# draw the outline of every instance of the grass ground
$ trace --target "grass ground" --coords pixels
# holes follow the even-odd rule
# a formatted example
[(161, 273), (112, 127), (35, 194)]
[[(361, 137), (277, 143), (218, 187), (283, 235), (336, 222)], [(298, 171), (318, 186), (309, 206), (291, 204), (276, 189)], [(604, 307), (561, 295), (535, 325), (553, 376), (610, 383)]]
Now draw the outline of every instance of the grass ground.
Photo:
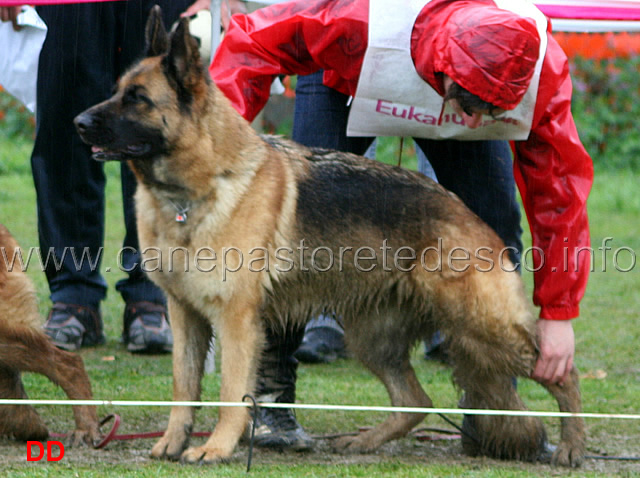
[[(640, 365), (638, 313), (640, 309), (640, 275), (634, 251), (640, 251), (640, 197), (637, 193), (638, 176), (622, 171), (598, 171), (589, 205), (593, 247), (595, 251), (593, 272), (582, 306), (582, 317), (574, 322), (577, 340), (577, 366), (581, 369), (584, 411), (600, 413), (640, 413)], [(589, 476), (640, 476), (640, 461), (588, 459), (581, 471), (556, 470), (540, 464), (532, 465), (462, 457), (458, 441), (419, 442), (412, 436), (385, 446), (378, 454), (346, 457), (332, 453), (325, 440), (318, 440), (318, 449), (310, 454), (277, 453), (258, 450), (254, 453), (252, 474), (266, 477), (307, 476), (464, 476), (521, 477), (570, 475)], [(48, 465), (26, 461), (26, 444), (0, 438), (0, 468), (5, 476), (171, 476), (178, 472), (188, 476), (245, 476), (247, 446), (241, 446), (231, 463), (216, 467), (195, 467), (151, 461), (147, 456), (154, 440), (114, 441), (104, 450), (68, 449), (63, 460)], [(122, 275), (116, 272), (104, 272), (111, 289), (102, 309), (108, 344), (81, 352), (92, 381), (96, 400), (171, 400), (171, 357), (167, 356), (131, 356), (119, 342), (123, 304), (113, 286)], [(0, 139), (0, 219), (14, 234), (24, 249), (37, 246), (35, 198), (28, 162), (30, 147), (27, 141)], [(328, 365), (300, 366), (297, 397), (300, 403), (387, 405), (389, 400), (381, 384), (351, 359)], [(637, 420), (593, 419), (587, 421), (589, 454), (640, 458), (640, 427)], [(370, 412), (300, 411), (297, 417), (310, 433), (320, 436), (353, 430), (379, 422), (384, 415)], [(117, 271), (116, 256), (123, 233), (118, 170), (115, 164), (107, 164), (107, 222), (103, 270)], [(421, 350), (416, 350), (413, 362), (421, 381), (437, 407), (455, 407), (458, 399), (445, 366), (422, 360)], [(119, 434), (163, 430), (169, 409), (157, 407), (103, 407), (99, 408), (99, 416), (117, 412), (123, 419)], [(71, 409), (61, 406), (39, 406), (39, 410), (52, 432), (65, 432), (73, 426)], [(530, 409), (555, 411), (555, 405), (541, 387), (523, 380), (518, 387)], [(25, 375), (24, 382), (31, 399), (65, 398), (64, 394), (41, 376)], [(28, 270), (37, 288), (42, 315), (49, 309), (48, 292), (44, 276), (35, 266)], [(195, 427), (197, 431), (211, 430), (215, 422), (215, 410), (200, 409)], [(218, 400), (218, 375), (208, 375), (203, 383), (203, 400)], [(396, 161), (393, 144), (384, 143), (382, 153), (391, 163)], [(556, 420), (547, 420), (552, 443), (557, 440)], [(450, 427), (436, 417), (429, 417), (424, 426)], [(606, 237), (611, 248), (603, 258), (599, 248)], [(526, 286), (531, 290), (532, 276), (525, 273)]]

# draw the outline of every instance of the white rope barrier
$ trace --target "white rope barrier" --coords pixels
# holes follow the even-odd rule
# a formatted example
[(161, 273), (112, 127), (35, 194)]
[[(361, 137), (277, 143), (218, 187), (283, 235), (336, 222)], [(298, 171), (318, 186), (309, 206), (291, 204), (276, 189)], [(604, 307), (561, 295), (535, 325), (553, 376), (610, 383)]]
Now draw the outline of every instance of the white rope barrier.
[[(433, 414), (488, 415), (550, 417), (567, 418), (571, 417), (640, 420), (640, 414), (585, 413), (553, 412), (518, 410), (464, 409), (378, 406), (304, 404), (278, 403), (258, 403), (258, 406), (269, 408), (284, 408), (317, 410), (391, 412)], [(118, 400), (43, 400), (21, 399), (0, 399), (0, 405), (69, 405), (112, 406), (116, 407), (123, 406), (152, 406), (156, 407), (171, 406), (200, 407), (252, 407), (252, 403), (244, 402), (182, 401), (140, 401)]]

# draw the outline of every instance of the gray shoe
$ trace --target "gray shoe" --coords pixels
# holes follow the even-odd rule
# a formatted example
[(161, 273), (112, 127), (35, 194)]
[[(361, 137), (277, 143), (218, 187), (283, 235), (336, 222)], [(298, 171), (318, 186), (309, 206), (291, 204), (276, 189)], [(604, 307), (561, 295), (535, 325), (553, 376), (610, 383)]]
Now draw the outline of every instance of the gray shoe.
[(127, 350), (133, 353), (168, 353), (172, 351), (173, 341), (172, 334), (167, 317), (166, 306), (145, 301), (127, 303), (124, 315), (124, 326), (123, 339), (127, 346)]
[(44, 325), (44, 332), (50, 339), (55, 346), (64, 350), (71, 351), (76, 351), (83, 347), (104, 344), (105, 342), (100, 314), (96, 309), (89, 307), (58, 302), (53, 304), (46, 321)]

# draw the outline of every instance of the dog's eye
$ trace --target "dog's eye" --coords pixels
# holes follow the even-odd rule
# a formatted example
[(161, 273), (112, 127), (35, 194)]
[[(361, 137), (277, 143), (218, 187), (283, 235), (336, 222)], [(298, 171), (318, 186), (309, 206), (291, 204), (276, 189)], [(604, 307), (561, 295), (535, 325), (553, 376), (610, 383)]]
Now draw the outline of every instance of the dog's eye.
[(137, 86), (133, 86), (126, 89), (123, 98), (123, 103), (134, 105), (134, 104), (143, 103), (149, 106), (153, 106), (153, 103), (151, 99), (143, 93), (143, 89)]

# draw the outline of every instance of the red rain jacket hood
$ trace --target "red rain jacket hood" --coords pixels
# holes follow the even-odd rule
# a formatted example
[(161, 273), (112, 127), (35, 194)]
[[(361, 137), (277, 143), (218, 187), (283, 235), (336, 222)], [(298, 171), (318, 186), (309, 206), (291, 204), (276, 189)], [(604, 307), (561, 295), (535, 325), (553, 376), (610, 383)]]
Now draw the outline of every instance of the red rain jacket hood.
[(437, 85), (436, 90), (441, 94), (445, 94), (436, 78), (438, 73), (444, 73), (462, 87), (486, 101), (502, 109), (511, 110), (518, 105), (529, 86), (539, 54), (540, 42), (535, 21), (498, 8), (492, 3), (435, 1), (428, 5), (429, 15), (421, 17), (425, 20), (416, 23), (412, 34), (413, 58), (417, 71), (428, 83)]

